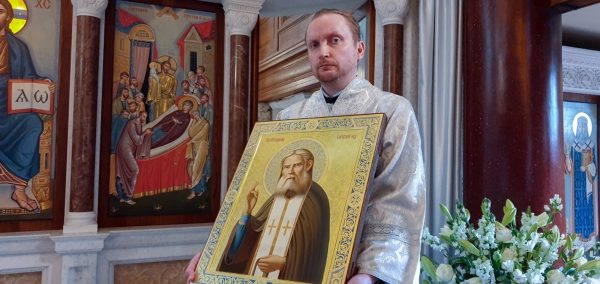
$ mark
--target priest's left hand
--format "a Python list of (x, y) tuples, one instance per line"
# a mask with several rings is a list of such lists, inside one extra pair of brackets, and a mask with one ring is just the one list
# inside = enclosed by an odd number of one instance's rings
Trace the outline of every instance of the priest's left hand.
[(280, 270), (283, 268), (286, 259), (283, 257), (275, 255), (271, 255), (264, 257), (260, 258), (257, 262), (257, 264), (260, 270), (266, 273), (272, 272), (275, 271)]
[(377, 278), (371, 275), (367, 274), (355, 274), (348, 282), (348, 284), (370, 284), (375, 283), (377, 282)]

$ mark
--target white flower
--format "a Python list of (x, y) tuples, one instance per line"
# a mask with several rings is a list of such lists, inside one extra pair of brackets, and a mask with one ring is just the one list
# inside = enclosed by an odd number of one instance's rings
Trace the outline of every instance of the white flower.
[(487, 260), (481, 259), (476, 259), (473, 263), (475, 266), (475, 275), (479, 277), (482, 282), (487, 283), (495, 283), (495, 277), (494, 270), (492, 266), (491, 261), (486, 259)]
[(527, 252), (532, 252), (538, 242), (539, 238), (539, 234), (535, 232), (532, 232), (530, 236), (530, 240), (526, 241), (523, 245), (523, 249)]
[(527, 276), (520, 271), (522, 270), (516, 269), (513, 273), (513, 280), (518, 283), (526, 283), (527, 279)]
[(535, 263), (532, 261), (530, 261), (529, 264), (531, 266), (530, 269), (528, 269), (527, 273), (528, 283), (536, 284), (540, 284), (544, 283), (544, 278), (542, 274), (541, 269), (535, 269)]
[(505, 227), (496, 226), (496, 239), (498, 242), (507, 243), (511, 242), (512, 238), (512, 234), (510, 230)]
[(502, 261), (512, 260), (513, 261), (517, 259), (518, 255), (514, 248), (514, 247), (510, 246), (512, 247), (505, 248), (502, 253), (501, 258)]
[(441, 235), (449, 237), (450, 236), (453, 234), (453, 230), (449, 228), (447, 224), (446, 224), (441, 228), (440, 235)]
[(478, 277), (475, 277), (468, 279), (460, 283), (463, 284), (483, 284), (482, 280)]
[(566, 279), (566, 278), (562, 272), (558, 270), (554, 269), (554, 270), (549, 271), (546, 276), (547, 276), (547, 282), (550, 284), (556, 284), (563, 283)]
[(501, 266), (503, 267), (501, 268), (508, 272), (513, 272), (514, 270), (514, 261), (512, 260), (505, 260), (507, 261), (503, 261)]
[(451, 265), (445, 264), (440, 264), (436, 270), (436, 275), (438, 280), (442, 282), (449, 282), (454, 280), (455, 274), (453, 269)]

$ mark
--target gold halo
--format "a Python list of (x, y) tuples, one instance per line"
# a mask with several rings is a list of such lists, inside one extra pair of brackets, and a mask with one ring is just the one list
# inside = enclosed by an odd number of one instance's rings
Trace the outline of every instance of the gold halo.
[(161, 55), (157, 60), (161, 67), (162, 69), (162, 66), (163, 62), (168, 61), (171, 67), (170, 73), (174, 75), (177, 69), (177, 64), (175, 60), (175, 59), (170, 56), (166, 55)]
[(183, 108), (183, 103), (187, 101), (190, 101), (192, 104), (192, 108), (190, 111), (190, 112), (194, 111), (198, 111), (199, 106), (199, 102), (197, 98), (195, 96), (185, 95), (180, 95), (176, 100), (176, 104), (179, 110), (182, 110)]
[(23, 0), (7, 0), (10, 4), (13, 11), (14, 16), (9, 24), (9, 28), (13, 34), (16, 34), (22, 30), (25, 26), (27, 24), (29, 11), (26, 2)]
[(269, 162), (263, 178), (263, 183), (265, 190), (270, 194), (274, 193), (281, 170), (281, 165), (282, 159), (293, 151), (302, 148), (309, 150), (313, 155), (315, 159), (313, 169), (313, 181), (319, 181), (325, 170), (326, 166), (326, 157), (324, 148), (322, 144), (316, 140), (312, 139), (302, 139), (286, 145), (281, 150), (277, 152)]

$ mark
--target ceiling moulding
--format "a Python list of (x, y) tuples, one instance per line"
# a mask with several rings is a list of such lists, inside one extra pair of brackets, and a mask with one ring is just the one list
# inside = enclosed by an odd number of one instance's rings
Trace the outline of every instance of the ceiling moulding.
[(562, 49), (562, 58), (563, 92), (588, 94), (595, 95), (600, 95), (600, 52), (564, 46)]

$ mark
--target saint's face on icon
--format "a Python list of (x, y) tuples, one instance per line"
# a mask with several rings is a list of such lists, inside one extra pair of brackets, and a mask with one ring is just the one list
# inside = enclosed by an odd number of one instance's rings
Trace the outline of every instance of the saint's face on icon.
[(301, 155), (295, 154), (283, 159), (281, 175), (277, 185), (276, 193), (285, 193), (289, 190), (297, 194), (302, 194), (309, 188), (312, 181), (312, 161), (303, 159)]

